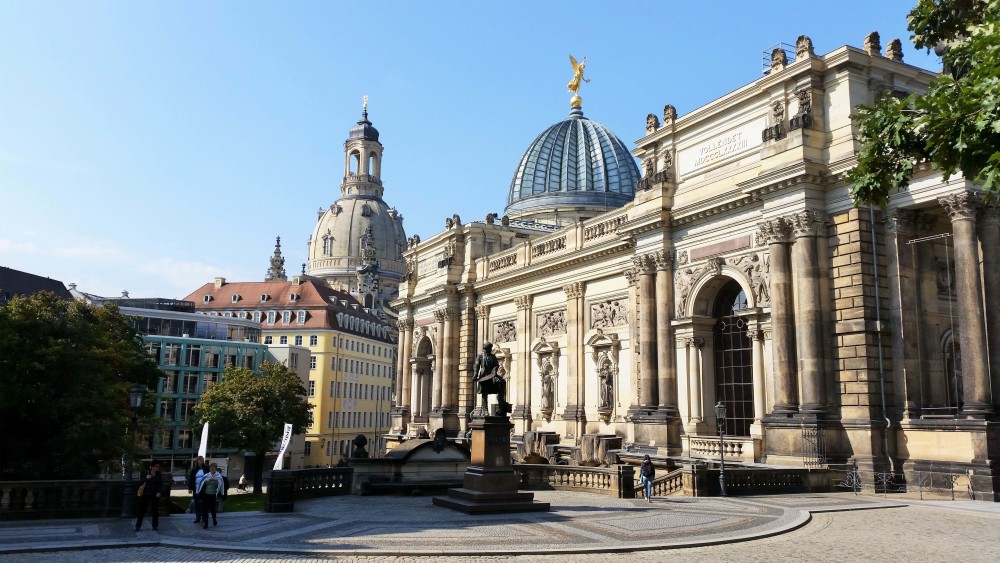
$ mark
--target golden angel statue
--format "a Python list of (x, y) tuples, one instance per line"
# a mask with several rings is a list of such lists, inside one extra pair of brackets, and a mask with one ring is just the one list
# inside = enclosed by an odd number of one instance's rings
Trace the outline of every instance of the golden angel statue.
[(574, 74), (572, 80), (568, 83), (567, 87), (570, 93), (578, 94), (581, 81), (590, 83), (590, 80), (583, 77), (587, 57), (584, 57), (582, 62), (578, 62), (571, 54), (569, 58), (573, 68)]

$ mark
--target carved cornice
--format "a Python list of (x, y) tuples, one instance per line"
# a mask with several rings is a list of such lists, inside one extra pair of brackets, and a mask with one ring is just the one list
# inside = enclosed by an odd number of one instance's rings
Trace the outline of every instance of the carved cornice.
[(825, 214), (817, 211), (806, 210), (796, 213), (790, 217), (793, 225), (793, 230), (796, 237), (810, 237), (825, 233), (827, 222), (827, 218)]
[(530, 308), (532, 304), (532, 295), (521, 295), (514, 298), (515, 305), (517, 310), (524, 310)]
[(777, 244), (790, 242), (791, 238), (791, 226), (787, 219), (779, 217), (759, 224), (758, 227), (761, 238), (768, 244)]
[(582, 298), (584, 294), (584, 282), (573, 282), (562, 287), (568, 299)]
[(967, 220), (974, 220), (981, 202), (977, 194), (966, 190), (947, 196), (939, 197), (938, 201), (946, 210), (949, 214), (952, 221)]

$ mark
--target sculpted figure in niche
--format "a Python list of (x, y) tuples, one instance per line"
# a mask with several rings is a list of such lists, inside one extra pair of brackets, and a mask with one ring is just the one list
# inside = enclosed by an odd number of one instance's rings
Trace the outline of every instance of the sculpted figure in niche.
[(600, 384), (599, 405), (601, 409), (611, 409), (613, 402), (613, 371), (611, 362), (608, 360), (606, 352), (602, 352), (599, 362), (599, 376)]
[[(511, 404), (506, 401), (506, 382), (500, 372), (500, 363), (493, 351), (493, 344), (487, 341), (483, 345), (483, 352), (476, 358), (473, 368), (473, 379), (476, 386), (476, 393), (481, 396), (483, 409), (487, 407), (487, 398), (489, 394), (497, 394), (501, 417), (511, 412)], [(474, 395), (473, 400), (473, 410), (477, 409)]]
[(691, 286), (691, 278), (694, 272), (690, 268), (678, 273), (676, 286), (677, 304), (677, 317), (683, 317), (686, 315), (686, 307), (690, 292)]
[(750, 263), (746, 266), (744, 270), (751, 281), (751, 290), (758, 305), (770, 302), (768, 273), (769, 267), (767, 258), (762, 259), (755, 254), (752, 258)]
[(785, 113), (784, 108), (784, 104), (780, 101), (775, 101), (772, 105), (772, 124), (779, 124), (783, 123)]
[(673, 165), (673, 159), (672, 152), (669, 148), (664, 154), (663, 163), (663, 172), (671, 172)]
[(784, 68), (787, 64), (787, 55), (784, 50), (779, 47), (774, 49), (771, 54), (771, 64), (770, 68), (772, 71), (785, 69)]
[(544, 411), (552, 411), (554, 404), (554, 389), (553, 380), (554, 378), (552, 365), (547, 359), (542, 366), (541, 375), (541, 406)]
[(901, 41), (897, 38), (890, 41), (885, 52), (885, 57), (891, 60), (899, 62), (903, 62), (903, 54)]
[(796, 45), (795, 60), (797, 61), (806, 58), (815, 57), (813, 44), (810, 38), (806, 35), (802, 35), (797, 38)]
[(649, 158), (644, 161), (645, 177), (649, 178), (653, 176), (655, 172), (655, 163), (653, 159)]
[(646, 126), (646, 130), (647, 134), (654, 133), (659, 126), (659, 120), (655, 114), (651, 113), (647, 115)]

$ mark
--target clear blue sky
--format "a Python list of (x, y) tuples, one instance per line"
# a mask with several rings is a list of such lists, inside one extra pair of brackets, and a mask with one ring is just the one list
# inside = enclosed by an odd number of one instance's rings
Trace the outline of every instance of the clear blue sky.
[(318, 210), (337, 200), (343, 168), (343, 141), (360, 115), (362, 94), (369, 95), (369, 113), (385, 147), (382, 175), (386, 201), (404, 214), (406, 232), (426, 238), (442, 229), (445, 217), (458, 212), (466, 222), (503, 210), (511, 176), (522, 153), (539, 132), (568, 115), (569, 54), (588, 56), (587, 75), (593, 81), (582, 88), (585, 115), (608, 126), (630, 145), (644, 134), (645, 116), (671, 102), (682, 115), (760, 77), (762, 52), (779, 42), (793, 43), (799, 34), (810, 35), (819, 55), (847, 44), (860, 46), (866, 33), (878, 29), (884, 46), (895, 36), (903, 39), (906, 62), (937, 70), (940, 62), (912, 48), (904, 19), (915, 0), (784, 3), (740, 1), (673, 2), (401, 2), (132, 2), (0, 0), (0, 265), (79, 284), (81, 290), (108, 295), (181, 297), (218, 275), (243, 282), (263, 279), (276, 235), (281, 235), (289, 276), (299, 271)]

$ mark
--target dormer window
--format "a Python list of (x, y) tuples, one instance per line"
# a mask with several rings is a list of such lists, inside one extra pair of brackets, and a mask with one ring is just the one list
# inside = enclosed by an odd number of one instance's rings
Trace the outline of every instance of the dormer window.
[(262, 313), (260, 311), (257, 311), (253, 312), (253, 320), (258, 323), (261, 322), (262, 317)]
[(211, 302), (213, 298), (212, 297), (211, 295), (204, 295), (203, 298), (203, 303), (207, 303)]
[(294, 302), (300, 299), (300, 294), (296, 293), (291, 293), (290, 296), (290, 301), (293, 302)]
[(297, 312), (297, 323), (300, 324), (304, 324), (306, 320), (306, 312), (307, 311), (301, 310)]
[(289, 324), (291, 321), (291, 311), (282, 311), (282, 323), (285, 324)]
[(265, 294), (261, 294), (260, 299), (261, 302), (265, 302), (269, 300), (270, 298), (268, 294), (264, 293)]
[(276, 312), (274, 311), (268, 311), (267, 314), (267, 322), (270, 324), (274, 324), (276, 320)]
[(333, 238), (329, 231), (323, 236), (323, 256), (330, 256), (332, 253), (332, 244)]
[(231, 301), (233, 303), (237, 303), (240, 299), (241, 298), (239, 294), (234, 294), (233, 296), (232, 294)]

